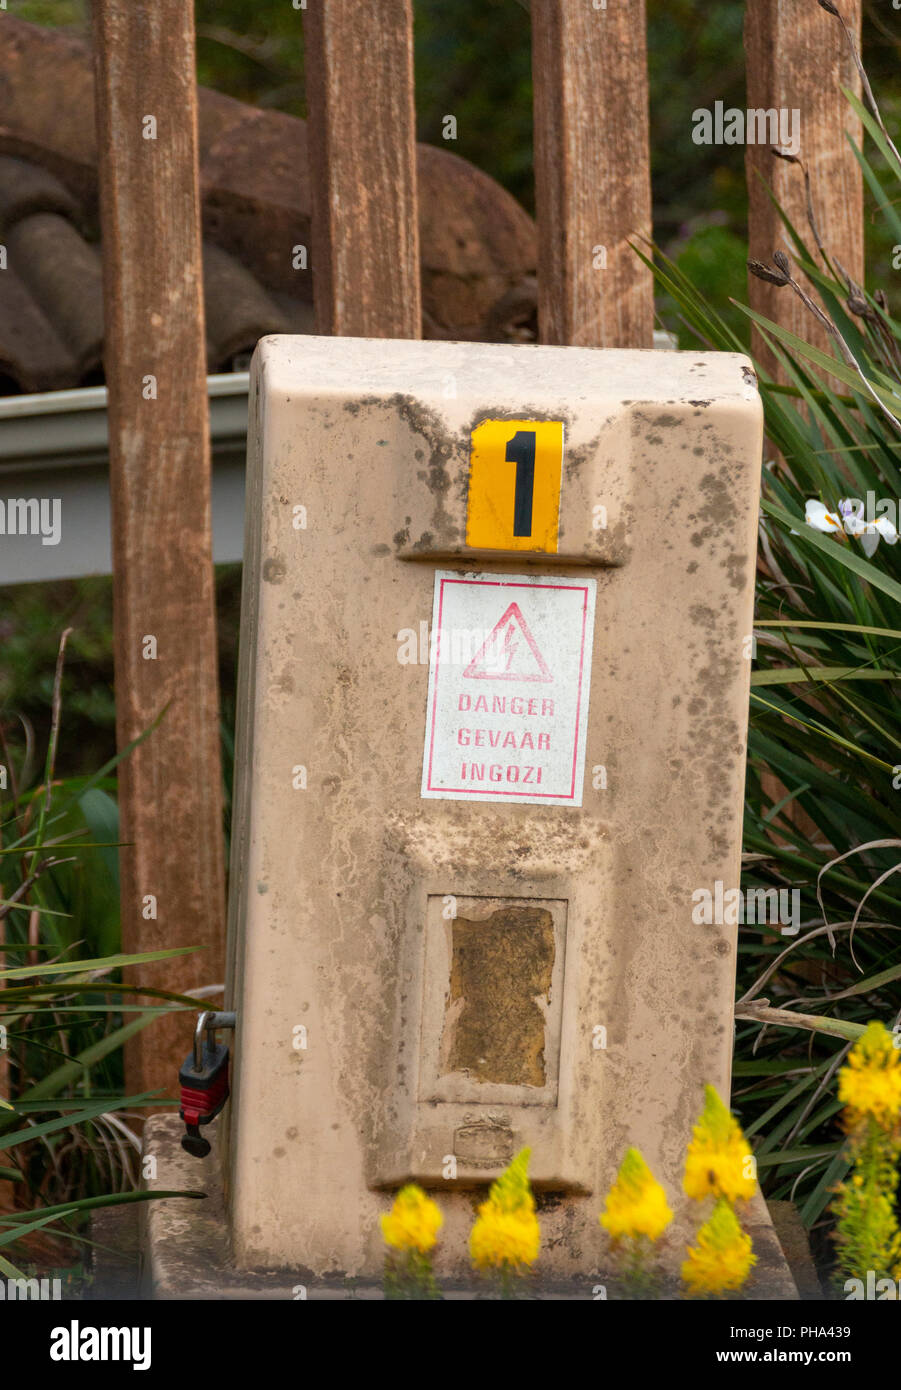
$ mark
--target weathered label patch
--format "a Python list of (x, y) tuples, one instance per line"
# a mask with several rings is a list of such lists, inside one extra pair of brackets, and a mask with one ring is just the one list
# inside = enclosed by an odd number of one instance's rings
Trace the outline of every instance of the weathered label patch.
[(589, 697), (596, 583), (593, 578), (475, 574), (438, 571), (435, 578), (428, 700), (421, 796), (425, 798), (470, 799), (581, 805)]

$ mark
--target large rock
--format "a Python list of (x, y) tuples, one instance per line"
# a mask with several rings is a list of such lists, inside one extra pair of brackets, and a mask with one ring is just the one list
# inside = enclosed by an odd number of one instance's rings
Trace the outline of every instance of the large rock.
[[(424, 335), (437, 338), (496, 339), (531, 337), (534, 316), (536, 249), (534, 222), (493, 179), (447, 150), (419, 145), (418, 159)], [(205, 236), (236, 256), (269, 290), (311, 301), (311, 273), (293, 269), (292, 247), (309, 244), (311, 198), (305, 121), (278, 112), (259, 110), (211, 90), (199, 88), (199, 134)], [(3, 21), (3, 46), (0, 61), (0, 152), (24, 158), (54, 173), (81, 203), (89, 220), (96, 217), (97, 171), (92, 59), (89, 47), (71, 36), (6, 16)]]

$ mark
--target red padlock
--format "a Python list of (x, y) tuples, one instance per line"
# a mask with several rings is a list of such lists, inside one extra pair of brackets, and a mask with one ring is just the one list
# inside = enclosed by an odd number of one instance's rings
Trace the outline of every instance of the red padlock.
[(199, 1015), (195, 1030), (193, 1051), (185, 1060), (179, 1072), (180, 1094), (180, 1115), (186, 1125), (186, 1133), (182, 1139), (182, 1147), (193, 1156), (203, 1157), (210, 1152), (211, 1145), (200, 1133), (199, 1127), (210, 1123), (221, 1110), (229, 1096), (229, 1048), (223, 1044), (216, 1044), (214, 1034), (216, 1027), (234, 1026), (234, 1015), (223, 1015), (212, 1012), (205, 1012)]

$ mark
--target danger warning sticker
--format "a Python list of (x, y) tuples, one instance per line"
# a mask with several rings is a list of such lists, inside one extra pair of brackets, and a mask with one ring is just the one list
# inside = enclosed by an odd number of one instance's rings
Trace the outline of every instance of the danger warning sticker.
[(473, 574), (437, 571), (435, 580), (427, 715), (421, 797), (463, 799), (581, 805), (589, 696), (596, 587), (594, 578)]

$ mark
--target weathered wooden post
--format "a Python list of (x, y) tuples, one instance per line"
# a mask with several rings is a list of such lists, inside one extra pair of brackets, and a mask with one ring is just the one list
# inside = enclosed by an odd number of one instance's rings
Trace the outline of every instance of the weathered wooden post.
[(645, 0), (617, 0), (609, 5), (583, 0), (532, 0), (536, 201), (539, 233), (539, 332), (542, 343), (605, 347), (651, 347), (653, 338), (653, 280), (628, 243), (651, 232), (651, 214)]
[(313, 242), (311, 259), (318, 332), (353, 336), (417, 338), (422, 334), (417, 200), (411, 0), (380, 0), (379, 6), (359, 5), (352, 0), (309, 0), (305, 21), (309, 140), (313, 189)]
[[(105, 310), (105, 368), (109, 391), (110, 468), (113, 524), (114, 626), (118, 744), (123, 747), (166, 711), (160, 726), (120, 767), (122, 939), (126, 952), (193, 944), (207, 949), (187, 959), (143, 968), (140, 981), (185, 989), (223, 979), (224, 879), (214, 595), (211, 550), (210, 473), (199, 209), (193, 7), (189, 0), (160, 0), (148, 8), (120, 0), (95, 0), (93, 8)], [(128, 1084), (135, 1089), (173, 1084), (186, 1048), (184, 1019), (177, 1016), (137, 1036), (127, 1061)]]
[[(860, 145), (862, 127), (842, 92), (842, 86), (860, 93), (860, 81), (840, 21), (812, 0), (753, 0), (746, 8), (745, 33), (748, 108), (793, 117), (798, 134), (797, 154), (809, 171), (815, 217), (820, 236), (832, 260), (837, 259), (854, 280), (862, 281), (864, 268), (862, 174), (846, 139), (847, 133)], [(808, 219), (803, 169), (772, 154), (772, 144), (747, 143), (746, 162), (749, 202), (749, 248), (751, 257), (768, 264), (775, 249), (790, 249), (790, 240), (768, 191), (768, 186), (812, 251), (816, 250)], [(750, 305), (795, 334), (827, 351), (827, 335), (794, 293), (749, 276)], [(859, 43), (861, 0), (841, 0), (840, 9)], [(755, 329), (755, 355), (775, 370), (775, 361)]]
[[(799, 148), (794, 152), (808, 170), (813, 211), (819, 236), (833, 262), (838, 261), (855, 281), (862, 282), (864, 273), (863, 201), (862, 175), (845, 135), (861, 143), (861, 125), (842, 92), (842, 86), (860, 93), (860, 81), (841, 22), (813, 0), (755, 0), (747, 6), (745, 20), (748, 107), (780, 115), (797, 134)], [(770, 194), (770, 189), (816, 258), (820, 261), (808, 217), (807, 192), (803, 168), (773, 155), (771, 144), (747, 143), (745, 155), (749, 204), (749, 256), (769, 265), (775, 249), (791, 250), (792, 243)], [(793, 292), (749, 275), (749, 300), (753, 309), (824, 351), (835, 351), (825, 330)], [(757, 327), (752, 328), (754, 357), (779, 379), (783, 375)], [(858, 44), (860, 36), (861, 0), (842, 0), (841, 10)], [(767, 770), (762, 777), (764, 790), (775, 803), (787, 793), (781, 781)], [(803, 833), (813, 830), (813, 823), (799, 807), (793, 807), (791, 816)]]

